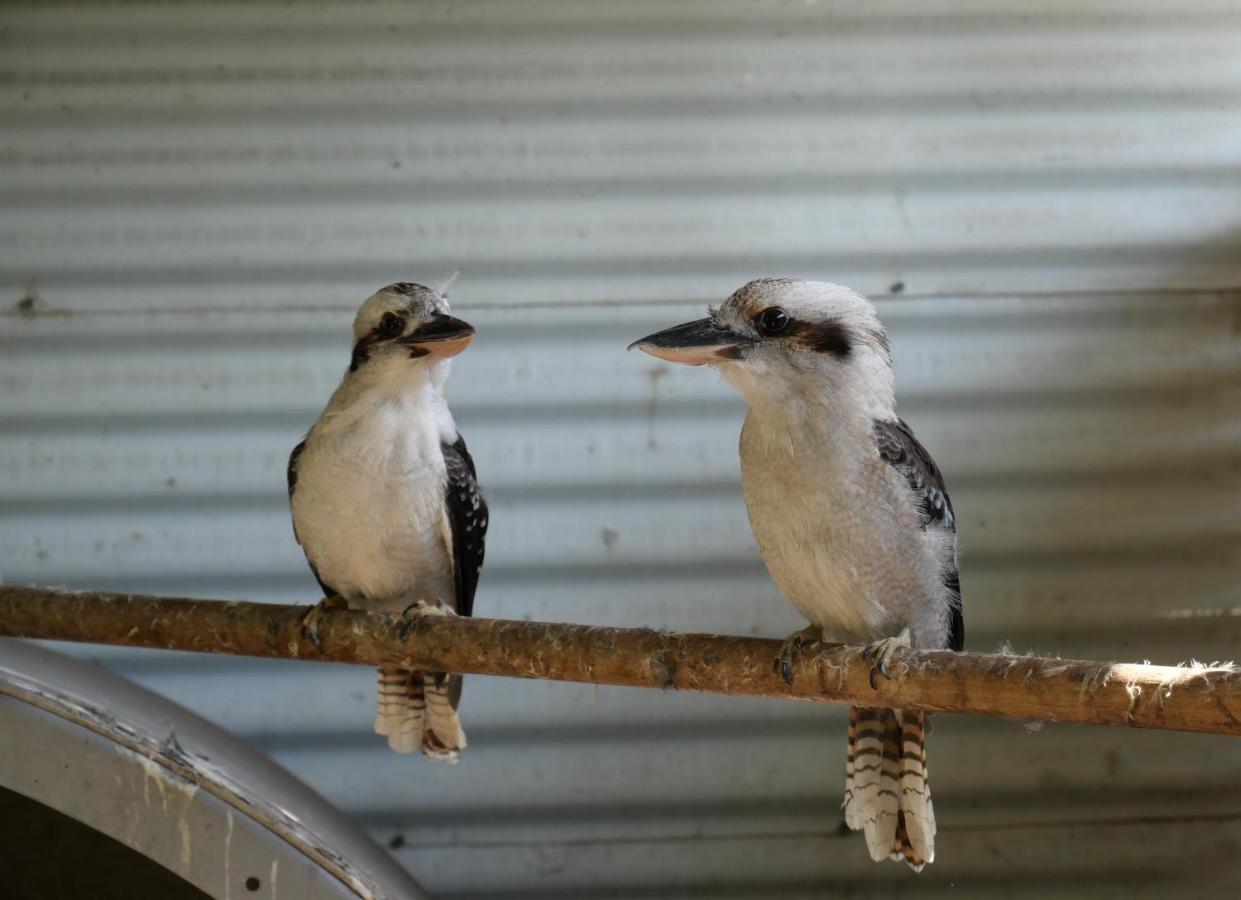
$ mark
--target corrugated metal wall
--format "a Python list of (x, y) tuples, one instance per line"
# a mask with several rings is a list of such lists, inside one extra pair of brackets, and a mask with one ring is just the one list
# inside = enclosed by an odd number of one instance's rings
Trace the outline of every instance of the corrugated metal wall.
[[(829, 277), (876, 295), (892, 334), (902, 408), (946, 470), (960, 517), (968, 645), (1108, 658), (1233, 658), (1241, 641), (1241, 253), (1241, 3), (907, 1), (874, 3), (564, 3), (5, 6), (0, 10), (0, 487), (0, 571), (11, 581), (301, 602), (315, 593), (286, 519), (284, 460), (344, 369), (351, 309), (369, 290), (396, 279), (435, 279), (461, 266), (457, 307), (481, 332), (454, 374), (450, 395), (493, 499), (494, 521), (478, 608), (481, 614), (781, 635), (799, 624), (765, 577), (745, 521), (734, 455), (742, 405), (712, 377), (622, 352), (628, 339), (689, 316), (759, 273)], [(369, 827), (430, 888), (447, 897), (918, 896), (1154, 897), (1241, 889), (1241, 746), (1229, 739), (940, 718), (931, 741), (941, 860), (919, 877), (868, 861), (861, 838), (837, 834), (844, 745), (841, 709), (471, 678), (464, 707), (472, 747), (456, 768), (391, 755), (371, 733), (370, 672), (97, 649), (90, 654), (252, 739)]]

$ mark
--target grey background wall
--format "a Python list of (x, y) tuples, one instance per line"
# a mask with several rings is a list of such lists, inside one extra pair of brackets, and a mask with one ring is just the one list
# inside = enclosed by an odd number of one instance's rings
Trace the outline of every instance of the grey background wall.
[[(780, 635), (799, 625), (765, 576), (744, 520), (734, 453), (742, 406), (714, 377), (623, 352), (632, 337), (695, 314), (755, 274), (817, 275), (874, 295), (893, 336), (901, 408), (945, 469), (959, 513), (968, 646), (1165, 662), (1236, 657), (1241, 639), (1241, 403), (1241, 3), (910, 1), (901, 3), (37, 4), (0, 6), (0, 570), (7, 581), (281, 601), (316, 597), (287, 520), (284, 461), (345, 367), (351, 311), (368, 292), (395, 279), (434, 280), (461, 266), (456, 308), (480, 333), (455, 370), (450, 395), (494, 508), (479, 614)], [(941, 831), (938, 862), (919, 877), (868, 861), (861, 838), (838, 834), (844, 744), (842, 709), (471, 678), (463, 707), (472, 747), (456, 768), (395, 756), (371, 732), (371, 672), (74, 647), (248, 737), (361, 821), (430, 889), (445, 897), (1162, 896), (1241, 889), (1241, 748), (1217, 738), (939, 718), (929, 746)]]

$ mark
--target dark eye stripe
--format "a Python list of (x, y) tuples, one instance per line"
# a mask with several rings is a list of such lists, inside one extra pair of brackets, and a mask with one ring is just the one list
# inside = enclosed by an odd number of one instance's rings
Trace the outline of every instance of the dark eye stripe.
[(369, 359), (373, 349), (382, 342), (390, 340), (400, 335), (404, 331), (405, 321), (400, 315), (392, 313), (385, 313), (378, 324), (367, 334), (360, 338), (354, 345), (351, 357), (350, 372), (355, 371)]
[(368, 360), (372, 347), (376, 341), (376, 339), (373, 333), (360, 338), (354, 346), (352, 353), (350, 365), (350, 372), (355, 371)]
[(828, 354), (841, 361), (847, 360), (853, 352), (852, 337), (847, 327), (839, 322), (833, 321), (813, 323), (795, 319), (781, 307), (773, 306), (761, 311), (753, 320), (754, 327), (762, 335), (787, 341), (805, 350)]
[(789, 338), (805, 349), (820, 353), (825, 353), (841, 361), (847, 360), (851, 356), (853, 349), (852, 339), (847, 327), (840, 323), (833, 322), (815, 323), (795, 322), (789, 333)]

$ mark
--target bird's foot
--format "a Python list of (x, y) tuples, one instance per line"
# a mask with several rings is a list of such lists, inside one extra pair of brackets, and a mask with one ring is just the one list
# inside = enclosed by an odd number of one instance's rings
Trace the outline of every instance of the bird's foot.
[(889, 667), (892, 657), (897, 649), (909, 649), (912, 644), (911, 631), (907, 626), (897, 636), (878, 640), (866, 645), (862, 655), (863, 659), (874, 659), (869, 678), (870, 686), (874, 689), (878, 687), (878, 677), (890, 678)]
[(402, 623), (399, 632), (400, 637), (404, 642), (418, 620), (426, 616), (455, 616), (456, 612), (437, 599), (432, 597), (419, 599), (405, 608), (401, 614)]
[(774, 660), (773, 669), (783, 677), (787, 684), (792, 685), (794, 680), (792, 667), (795, 659), (808, 644), (820, 643), (823, 639), (822, 630), (819, 626), (811, 625), (790, 635), (782, 644)]
[(322, 613), (328, 610), (348, 608), (348, 603), (344, 598), (337, 596), (327, 596), (309, 608), (301, 615), (301, 630), (303, 638), (311, 640), (317, 648), (321, 647), (319, 628)]

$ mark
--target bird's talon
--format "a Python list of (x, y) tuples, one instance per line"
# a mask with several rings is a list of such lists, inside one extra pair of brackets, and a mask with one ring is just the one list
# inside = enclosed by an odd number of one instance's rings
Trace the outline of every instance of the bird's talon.
[(868, 644), (863, 649), (861, 658), (869, 660), (873, 657), (875, 661), (870, 670), (869, 682), (872, 689), (877, 689), (879, 676), (890, 680), (889, 664), (896, 649), (900, 648), (909, 649), (912, 645), (911, 631), (906, 627), (895, 637), (881, 639)]
[(331, 596), (323, 599), (306, 609), (301, 616), (301, 632), (304, 639), (309, 639), (317, 648), (321, 649), (321, 643), (318, 626), (323, 612), (330, 609), (340, 609), (347, 608), (348, 604), (344, 599), (338, 596)]
[(447, 608), (438, 601), (428, 601), (424, 599), (420, 599), (406, 607), (401, 613), (402, 624), (400, 626), (398, 633), (402, 641), (406, 640), (419, 619), (429, 615), (454, 615), (453, 611)]
[(774, 669), (782, 678), (787, 684), (792, 685), (793, 681), (792, 666), (791, 658), (783, 657), (775, 661)]
[(822, 634), (818, 626), (810, 626), (795, 633), (785, 640), (775, 658), (772, 670), (781, 675), (784, 681), (791, 686), (794, 682), (793, 664), (795, 659), (807, 645), (819, 642), (822, 638)]
[(888, 671), (886, 658), (881, 654), (870, 654), (876, 657), (876, 662), (872, 666), (869, 673), (869, 682), (872, 689), (877, 689), (878, 685), (878, 680), (880, 677), (887, 679), (891, 677)]
[(424, 601), (419, 601), (409, 605), (403, 609), (400, 615), (401, 619), (401, 623), (398, 629), (398, 635), (403, 642), (407, 639), (422, 611), (420, 605)]

